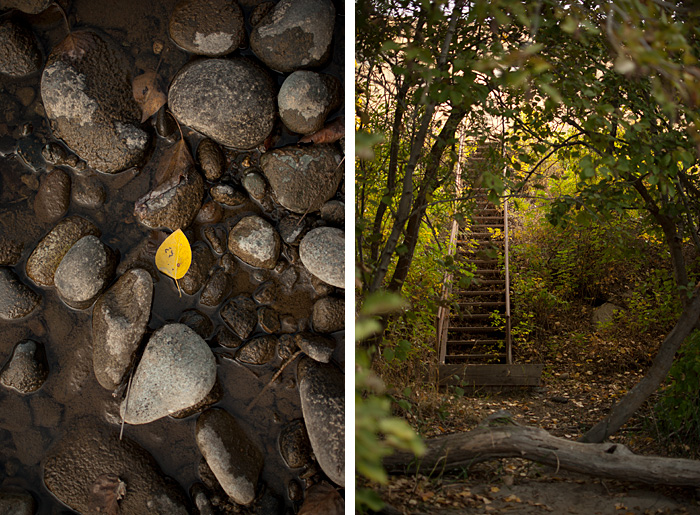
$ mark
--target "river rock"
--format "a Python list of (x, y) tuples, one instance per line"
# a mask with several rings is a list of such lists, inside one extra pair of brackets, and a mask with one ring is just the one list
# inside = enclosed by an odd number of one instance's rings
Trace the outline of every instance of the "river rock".
[(331, 0), (281, 0), (253, 29), (250, 38), (251, 48), (257, 57), (273, 70), (285, 73), (299, 69), (321, 66), (330, 55), (335, 19), (335, 9)]
[(336, 346), (336, 341), (333, 339), (309, 333), (300, 333), (295, 336), (295, 341), (298, 347), (308, 356), (316, 361), (323, 363), (329, 363), (330, 361)]
[(208, 226), (204, 228), (204, 235), (209, 244), (216, 254), (221, 255), (226, 252), (227, 238), (227, 233), (220, 227)]
[(204, 399), (211, 390), (216, 379), (216, 362), (214, 356), (205, 341), (194, 331), (183, 324), (168, 324), (159, 329), (151, 336), (134, 375), (127, 409), (125, 400), (121, 406), (121, 412), (126, 422), (132, 424), (144, 424), (190, 407)]
[(217, 306), (230, 294), (232, 287), (231, 281), (228, 274), (222, 268), (217, 268), (208, 278), (200, 296), (200, 302), (202, 305), (212, 307)]
[(55, 136), (60, 139), (90, 166), (102, 172), (113, 173), (126, 169), (141, 162), (149, 142), (149, 135), (140, 128), (141, 112), (132, 95), (130, 65), (126, 57), (118, 47), (93, 31), (85, 30), (75, 30), (55, 47), (49, 57), (41, 77), (41, 93), (45, 110)]
[(34, 209), (37, 216), (41, 221), (48, 222), (56, 222), (66, 214), (70, 205), (71, 191), (71, 182), (69, 174), (61, 169), (54, 169), (42, 178), (34, 203)]
[(32, 340), (25, 340), (16, 345), (13, 351), (11, 359), (7, 363), (0, 372), (0, 382), (7, 387), (13, 388), (22, 393), (27, 394), (36, 391), (42, 386), (49, 374), (49, 366), (45, 350), (43, 344)]
[(198, 55), (221, 56), (232, 52), (245, 42), (245, 31), (243, 14), (241, 9), (235, 1), (227, 0), (182, 0), (174, 7), (169, 24), (169, 32), (172, 39), (180, 46), (187, 51)]
[(71, 216), (60, 221), (38, 244), (27, 260), (26, 271), (29, 278), (37, 284), (44, 286), (54, 286), (54, 274), (61, 261), (70, 248), (80, 239), (88, 235), (100, 236), (100, 231), (93, 223), (79, 216)]
[(217, 184), (210, 189), (210, 193), (214, 201), (229, 207), (234, 207), (243, 204), (248, 200), (244, 194), (236, 189), (232, 186), (227, 184)]
[(261, 365), (266, 363), (274, 358), (277, 344), (277, 339), (269, 334), (252, 339), (240, 348), (235, 358), (244, 363), (256, 365)]
[(258, 216), (252, 215), (241, 219), (229, 232), (228, 247), (230, 252), (252, 266), (269, 269), (273, 269), (277, 262), (281, 246), (280, 237), (270, 223)]
[(0, 23), (0, 74), (16, 78), (23, 77), (37, 72), (41, 66), (41, 54), (39, 47), (38, 40), (30, 30), (17, 24), (10, 20), (6, 19)]
[(78, 176), (74, 178), (71, 189), (71, 194), (72, 200), (78, 205), (90, 209), (97, 209), (103, 206), (106, 200), (106, 191), (100, 180), (96, 177)]
[(343, 99), (341, 86), (339, 80), (333, 76), (309, 71), (300, 70), (294, 72), (286, 78), (280, 89), (278, 96), (279, 114), (284, 124), (290, 131), (303, 134), (310, 134), (322, 128), (328, 114), (341, 105)]
[(345, 303), (343, 298), (325, 297), (316, 301), (313, 307), (312, 319), (314, 330), (321, 333), (330, 333), (344, 329)]
[(184, 324), (193, 330), (203, 339), (209, 338), (213, 331), (214, 327), (212, 322), (207, 315), (195, 309), (190, 309), (183, 312), (179, 319), (179, 323)]
[(168, 94), (168, 106), (180, 123), (198, 131), (225, 146), (242, 149), (251, 149), (262, 143), (272, 131), (276, 115), (275, 102), (275, 85), (266, 72), (250, 61), (242, 58), (232, 58), (227, 60), (219, 59), (198, 60), (185, 66), (174, 78)]
[(344, 232), (335, 228), (321, 227), (309, 231), (302, 240), (299, 247), (299, 254), (302, 262), (309, 272), (326, 283), (344, 289), (344, 272), (345, 256), (344, 249), (345, 245)]
[(17, 264), (21, 257), (24, 247), (23, 243), (5, 235), (0, 235), (0, 266), (13, 266)]
[(262, 329), (267, 333), (273, 334), (279, 332), (281, 325), (279, 315), (275, 310), (268, 306), (264, 306), (258, 310), (258, 321)]
[[(199, 143), (196, 153), (200, 167), (206, 179), (210, 181), (216, 181), (220, 179), (223, 174), (226, 164), (226, 160), (221, 148), (217, 143), (210, 139), (206, 138)], [(229, 2), (227, 2), (231, 5), (236, 5)]]
[(329, 478), (340, 487), (344, 486), (345, 427), (344, 423), (345, 405), (345, 398), (344, 377), (341, 371), (333, 365), (318, 363), (306, 357), (300, 361), (297, 372), (303, 417), (312, 447), (318, 463)]
[(242, 184), (243, 186), (251, 197), (257, 200), (261, 200), (265, 195), (266, 189), (266, 185), (265, 181), (261, 175), (255, 172), (250, 172), (245, 175), (242, 180)]
[(41, 296), (33, 291), (30, 287), (21, 282), (16, 273), (11, 268), (0, 267), (0, 319), (5, 320), (15, 320), (29, 315), (39, 304), (41, 300)]
[(0, 0), (0, 9), (16, 9), (29, 14), (37, 14), (48, 8), (53, 2), (52, 0)]
[(277, 202), (290, 211), (301, 214), (309, 212), (318, 211), (325, 202), (335, 195), (344, 172), (341, 162), (343, 158), (341, 154), (334, 146), (327, 144), (321, 144), (308, 147), (291, 146), (273, 150), (262, 155), (260, 161), (262, 169), (272, 189)]
[(57, 268), (54, 277), (55, 286), (62, 300), (72, 307), (79, 309), (84, 309), (90, 306), (113, 278), (117, 262), (114, 252), (95, 236), (89, 235), (82, 238), (69, 249)]
[(222, 409), (209, 409), (198, 418), (195, 431), (197, 444), (211, 470), (226, 494), (239, 504), (246, 505), (252, 503), (256, 496), (256, 489), (263, 463), (263, 457), (259, 448), (246, 434), (238, 424), (234, 417)]
[(204, 195), (204, 182), (201, 176), (192, 165), (181, 172), (166, 178), (145, 195), (136, 201), (134, 212), (136, 218), (144, 225), (150, 228), (166, 228), (172, 231), (187, 228), (194, 220), (200, 208)]
[(48, 489), (61, 501), (79, 513), (97, 513), (89, 509), (90, 495), (98, 478), (107, 474), (114, 474), (125, 487), (125, 494), (119, 502), (119, 512), (123, 514), (187, 515), (185, 495), (172, 480), (166, 481), (153, 457), (136, 443), (126, 437), (120, 440), (119, 432), (87, 421), (66, 426), (67, 433), (51, 451), (44, 465), (44, 481)]
[(191, 265), (187, 272), (179, 281), (180, 288), (189, 295), (193, 295), (203, 287), (210, 271), (216, 260), (207, 245), (201, 242), (196, 242), (192, 247), (192, 254)]
[(22, 490), (8, 489), (0, 490), (0, 513), (4, 515), (35, 515), (37, 511), (37, 505), (35, 500), (30, 493)]
[(612, 322), (616, 313), (624, 309), (619, 306), (614, 304), (615, 303), (606, 302), (594, 310), (591, 319), (593, 327), (597, 330)]
[(221, 309), (220, 314), (225, 323), (231, 328), (236, 335), (242, 339), (246, 339), (250, 335), (257, 325), (257, 316), (255, 303), (251, 298), (240, 296), (233, 299)]
[(298, 419), (292, 421), (286, 425), (282, 430), (279, 437), (279, 444), (280, 452), (287, 466), (291, 468), (298, 468), (306, 466), (312, 462), (312, 451), (311, 446), (305, 425), (303, 420)]
[(320, 213), (322, 219), (330, 224), (342, 227), (345, 221), (345, 206), (344, 202), (337, 200), (330, 200), (321, 207)]
[(148, 272), (139, 268), (133, 268), (122, 275), (95, 303), (92, 316), (93, 360), (93, 369), (98, 382), (108, 390), (113, 391), (120, 385), (134, 360), (137, 349), (143, 337), (149, 320), (153, 296), (153, 280)]
[(224, 213), (222, 206), (217, 201), (208, 201), (202, 205), (195, 218), (195, 223), (202, 225), (213, 224), (221, 221)]

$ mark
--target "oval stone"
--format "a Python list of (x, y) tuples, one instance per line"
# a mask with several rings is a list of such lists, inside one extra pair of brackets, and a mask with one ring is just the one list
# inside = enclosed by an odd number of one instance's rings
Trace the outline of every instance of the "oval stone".
[(250, 61), (242, 58), (226, 59), (210, 59), (197, 61), (187, 65), (177, 74), (172, 83), (168, 95), (168, 106), (179, 122), (200, 132), (223, 145), (240, 149), (251, 149), (262, 143), (272, 131), (276, 114), (275, 103), (275, 86), (268, 74)]

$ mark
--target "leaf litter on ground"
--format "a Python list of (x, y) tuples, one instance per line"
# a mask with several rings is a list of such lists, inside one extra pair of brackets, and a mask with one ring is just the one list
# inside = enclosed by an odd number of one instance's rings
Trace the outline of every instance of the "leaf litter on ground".
[(157, 71), (148, 71), (134, 78), (132, 85), (133, 97), (142, 110), (141, 124), (149, 118), (160, 110), (167, 102), (167, 96), (163, 90)]

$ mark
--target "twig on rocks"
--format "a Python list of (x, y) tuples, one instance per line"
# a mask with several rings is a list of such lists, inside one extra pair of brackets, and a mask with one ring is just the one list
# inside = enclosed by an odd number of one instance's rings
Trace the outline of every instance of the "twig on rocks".
[(248, 412), (255, 406), (262, 396), (282, 373), (288, 365), (292, 363), (303, 351), (299, 350), (292, 355), (280, 368), (272, 377), (270, 380), (263, 388), (246, 409), (246, 412)]

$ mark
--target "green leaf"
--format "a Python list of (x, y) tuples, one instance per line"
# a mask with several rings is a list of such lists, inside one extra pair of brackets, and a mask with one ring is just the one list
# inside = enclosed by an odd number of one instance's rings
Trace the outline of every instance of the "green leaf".
[(395, 293), (384, 291), (378, 291), (368, 296), (365, 300), (360, 311), (360, 314), (365, 315), (383, 315), (397, 312), (408, 308), (410, 305), (406, 299)]

